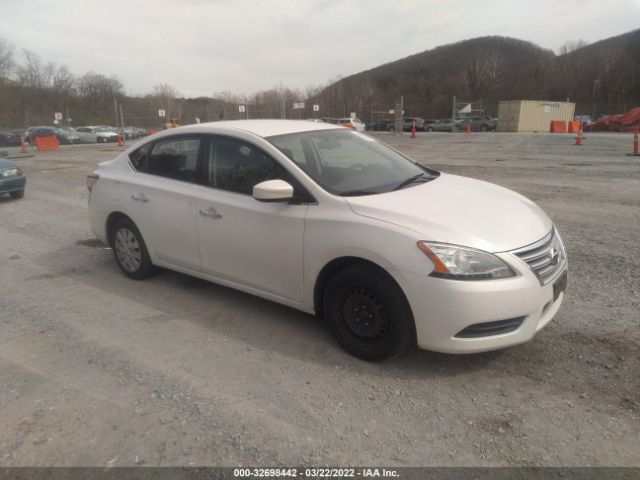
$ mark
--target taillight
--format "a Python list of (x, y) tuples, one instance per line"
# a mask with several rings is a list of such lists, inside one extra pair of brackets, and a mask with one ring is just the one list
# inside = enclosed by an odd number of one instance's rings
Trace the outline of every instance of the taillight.
[(95, 174), (90, 174), (92, 175), (87, 175), (87, 188), (89, 192), (92, 192), (92, 189), (95, 184), (99, 179), (99, 175)]
[(354, 127), (352, 123), (347, 123), (343, 125), (346, 129), (347, 128), (353, 129)]

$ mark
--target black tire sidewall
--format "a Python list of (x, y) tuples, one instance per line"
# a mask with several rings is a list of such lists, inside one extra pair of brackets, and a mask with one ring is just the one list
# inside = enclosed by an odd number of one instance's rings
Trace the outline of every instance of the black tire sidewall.
[(19, 199), (24, 197), (25, 191), (24, 189), (22, 190), (10, 192), (10, 196), (14, 199)]
[[(131, 220), (124, 218), (114, 223), (110, 231), (111, 234), (109, 240), (116, 262), (124, 274), (128, 277), (135, 280), (142, 280), (151, 276), (154, 272), (154, 267), (152, 263), (144, 240), (140, 232), (136, 226)], [(134, 234), (140, 246), (141, 258), (140, 266), (137, 271), (131, 272), (124, 268), (119, 259), (115, 247), (115, 237), (118, 231), (125, 228)]]
[[(332, 333), (342, 348), (351, 354), (366, 361), (388, 360), (405, 352), (415, 344), (415, 324), (409, 305), (403, 292), (393, 279), (373, 269), (362, 267), (356, 267), (343, 270), (335, 275), (326, 286), (323, 299), (323, 308), (324, 316)], [(336, 297), (344, 288), (350, 288), (356, 286), (364, 287), (372, 291), (379, 297), (383, 304), (391, 323), (390, 332), (383, 344), (375, 349), (368, 349), (360, 348), (342, 334), (340, 328), (344, 328), (344, 321), (337, 311)], [(342, 322), (343, 326), (339, 326), (338, 322)]]

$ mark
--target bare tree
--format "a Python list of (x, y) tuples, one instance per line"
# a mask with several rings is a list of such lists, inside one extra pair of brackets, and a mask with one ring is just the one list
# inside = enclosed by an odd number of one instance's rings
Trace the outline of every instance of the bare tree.
[(491, 94), (499, 89), (502, 85), (505, 64), (499, 49), (484, 49), (469, 54), (465, 65), (464, 76), (467, 88), (472, 99), (476, 99)]
[(15, 62), (13, 56), (14, 46), (6, 40), (0, 36), (0, 77), (8, 78), (12, 71), (15, 66)]
[(177, 117), (177, 99), (181, 96), (178, 90), (174, 87), (168, 84), (158, 84), (153, 87), (153, 97), (157, 99), (158, 108), (166, 110), (166, 118)]
[(35, 52), (25, 49), (23, 51), (24, 62), (17, 68), (17, 81), (21, 86), (29, 88), (45, 88), (45, 74), (41, 59)]
[(572, 52), (584, 47), (588, 45), (586, 41), (582, 39), (572, 40), (567, 41), (558, 48), (558, 55), (564, 55)]

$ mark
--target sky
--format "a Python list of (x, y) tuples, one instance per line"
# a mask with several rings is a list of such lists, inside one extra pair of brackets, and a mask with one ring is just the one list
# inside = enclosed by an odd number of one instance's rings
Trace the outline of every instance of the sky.
[(129, 96), (151, 93), (154, 85), (165, 83), (173, 86), (185, 97), (206, 96), (225, 91), (238, 95), (249, 94), (281, 85), (291, 88), (325, 85), (339, 76), (346, 76), (448, 43), (486, 35), (508, 36), (526, 40), (555, 51), (566, 41), (582, 39), (590, 43), (640, 28), (640, 0), (510, 0), (296, 0), (175, 0), (171, 2), (164, 0), (0, 0), (0, 36), (15, 46), (20, 61), (20, 49), (33, 50), (43, 61), (66, 65), (77, 76), (89, 71), (119, 78)]

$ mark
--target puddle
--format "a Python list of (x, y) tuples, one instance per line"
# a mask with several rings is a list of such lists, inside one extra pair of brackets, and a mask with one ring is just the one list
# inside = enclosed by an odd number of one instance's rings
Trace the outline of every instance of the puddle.
[(103, 243), (103, 242), (96, 238), (90, 238), (92, 239), (79, 240), (74, 243), (74, 245), (79, 246), (85, 246), (87, 247), (101, 249), (109, 250), (112, 249)]

